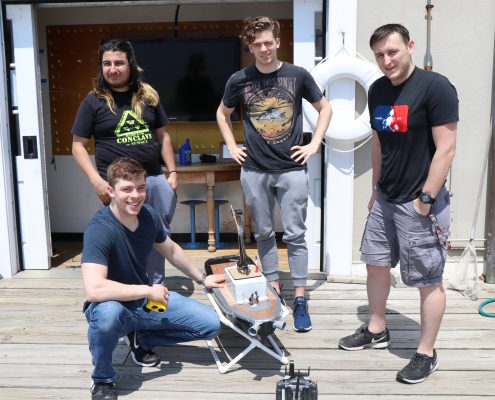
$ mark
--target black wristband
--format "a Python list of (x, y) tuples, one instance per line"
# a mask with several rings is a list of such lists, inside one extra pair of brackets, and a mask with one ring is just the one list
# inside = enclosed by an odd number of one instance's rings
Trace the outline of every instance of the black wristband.
[(195, 282), (201, 285), (204, 285), (205, 280), (207, 276), (203, 271), (201, 278), (197, 281)]

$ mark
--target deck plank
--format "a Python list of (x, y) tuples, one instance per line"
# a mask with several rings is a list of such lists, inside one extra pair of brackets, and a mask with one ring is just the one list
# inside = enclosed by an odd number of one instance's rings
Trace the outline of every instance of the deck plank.
[[(50, 400), (55, 399), (65, 400), (84, 399), (89, 398), (87, 389), (46, 389), (40, 390), (36, 388), (16, 388), (16, 399), (31, 400)], [(121, 399), (132, 400), (164, 400), (164, 391), (148, 390), (131, 391), (121, 391)], [(377, 399), (375, 395), (370, 396), (362, 395), (347, 395), (337, 394), (333, 395), (323, 394), (319, 394), (318, 400), (356, 400)], [(379, 400), (425, 400), (425, 396), (419, 395), (395, 395), (380, 395)], [(166, 397), (167, 399), (180, 400), (192, 400), (197, 393), (192, 394), (189, 392), (174, 392), (172, 397)], [(232, 400), (249, 400), (251, 397), (245, 393), (234, 393), (230, 392), (225, 398)], [(224, 398), (217, 393), (202, 392), (200, 397), (195, 397), (204, 400), (218, 400)], [(256, 400), (274, 400), (274, 390), (266, 393), (256, 393)], [(12, 390), (0, 388), (0, 400), (12, 400)], [(456, 399), (465, 400), (485, 400), (490, 398), (487, 396), (457, 396)], [(446, 396), (440, 395), (429, 395), (427, 400), (447, 400)]]
[[(16, 390), (16, 399), (31, 400), (47, 400), (58, 399), (65, 400), (84, 399), (89, 398), (88, 391), (83, 389), (44, 389), (20, 388)], [(132, 400), (164, 400), (164, 391), (142, 390), (132, 392), (126, 391), (121, 391), (121, 399)], [(318, 400), (357, 400), (376, 399), (376, 396), (334, 394), (336, 395), (319, 394)], [(417, 395), (383, 395), (379, 396), (379, 400), (425, 400), (425, 396)], [(230, 393), (225, 398), (232, 400), (249, 400), (251, 397), (245, 393)], [(193, 397), (190, 392), (174, 392), (173, 400), (191, 400)], [(202, 392), (200, 398), (203, 400), (218, 400), (224, 398), (217, 393)], [(274, 400), (274, 390), (267, 393), (256, 393), (256, 400)], [(12, 400), (12, 391), (9, 389), (4, 389), (0, 388), (0, 400)], [(457, 396), (456, 399), (465, 400), (485, 400), (490, 398), (487, 396)], [(429, 395), (427, 400), (451, 400), (443, 396)], [(172, 399), (170, 396), (166, 398)]]
[[(244, 393), (249, 396), (261, 393), (274, 393), (276, 383), (281, 377), (279, 370), (267, 369), (240, 369), (220, 376), (214, 368), (206, 368), (202, 365), (186, 368), (179, 362), (170, 365), (162, 364), (160, 368), (145, 368), (130, 366), (114, 366), (117, 373), (116, 383), (121, 391), (136, 391), (159, 390), (168, 393), (166, 398), (174, 398), (174, 392), (189, 392), (193, 398), (204, 392), (218, 393), (219, 398), (228, 398), (229, 393)], [(475, 395), (481, 396), (491, 394), (490, 387), (493, 382), (493, 371), (448, 371), (440, 370), (420, 385), (405, 385), (395, 382), (396, 370), (369, 370), (364, 368), (347, 370), (312, 370), (311, 375), (318, 384), (319, 393), (329, 395), (339, 394), (376, 396), (388, 394), (405, 395), (434, 395), (440, 393), (446, 396)], [(22, 374), (6, 365), (0, 364), (0, 387), (11, 387), (14, 381), (16, 387), (26, 388), (30, 387), (47, 388), (72, 388), (83, 389), (88, 387), (90, 382), (89, 375), (91, 369), (87, 364), (75, 365), (25, 365), (22, 370)], [(359, 385), (355, 381), (359, 375)]]
[[(361, 283), (328, 282), (321, 274), (311, 273), (309, 301), (314, 329), (306, 334), (297, 334), (291, 329), (292, 317), (287, 318), (288, 329), (276, 333), (277, 339), (298, 368), (304, 369), (311, 365), (311, 377), (318, 382), (320, 400), (355, 400), (360, 399), (399, 400), (443, 400), (448, 399), (477, 400), (494, 398), (492, 387), (495, 365), (494, 319), (480, 317), (476, 309), (480, 301), (472, 302), (456, 292), (448, 291), (447, 310), (437, 344), (440, 367), (427, 381), (419, 385), (402, 385), (395, 381), (396, 371), (405, 365), (412, 354), (419, 338), (419, 298), (416, 289), (392, 287), (387, 316), (392, 342), (390, 349), (348, 352), (337, 349), (338, 338), (351, 333), (367, 319), (366, 287)], [(86, 337), (87, 324), (80, 310), (84, 301), (79, 268), (56, 269), (48, 271), (26, 271), (9, 280), (0, 280), (0, 399), (40, 400), (55, 399), (89, 399), (91, 360)], [(282, 378), (284, 367), (259, 350), (253, 350), (232, 372), (220, 375), (203, 340), (186, 344), (155, 348), (163, 360), (159, 368), (140, 368), (131, 363), (128, 347), (121, 343), (114, 353), (114, 365), (118, 373), (117, 383), (121, 399), (165, 399), (182, 400), (196, 398), (208, 400), (262, 400), (274, 399), (276, 382)], [(207, 298), (197, 285), (178, 274), (172, 274), (167, 281), (171, 289), (207, 303)], [(232, 353), (240, 351), (248, 342), (228, 329), (219, 337)], [(287, 273), (282, 273), (285, 282), (284, 295), (289, 300), (293, 291)], [(480, 299), (493, 297), (494, 293), (482, 292)]]

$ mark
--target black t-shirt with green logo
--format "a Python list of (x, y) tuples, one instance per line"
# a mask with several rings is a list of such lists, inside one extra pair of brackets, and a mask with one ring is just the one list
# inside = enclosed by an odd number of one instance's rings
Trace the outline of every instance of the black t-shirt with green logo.
[(150, 106), (146, 107), (140, 119), (131, 108), (132, 96), (132, 91), (127, 92), (112, 92), (115, 103), (114, 113), (109, 109), (104, 100), (99, 98), (92, 92), (85, 97), (80, 106), (71, 132), (75, 135), (85, 138), (95, 137), (95, 155), (96, 167), (101, 177), (105, 180), (108, 165), (114, 160), (119, 157), (125, 156), (140, 162), (146, 170), (148, 176), (154, 176), (162, 173), (160, 163), (160, 146), (156, 139), (153, 131), (167, 124), (168, 119), (160, 104), (156, 107)]
[(243, 113), (243, 123), (247, 156), (244, 166), (265, 171), (298, 170), (306, 167), (291, 158), (293, 146), (303, 144), (302, 103), (303, 98), (312, 103), (321, 99), (323, 95), (310, 73), (303, 68), (284, 62), (278, 70), (267, 74), (261, 73), (254, 64), (235, 73), (228, 80), (222, 102), (231, 109), (241, 102)]

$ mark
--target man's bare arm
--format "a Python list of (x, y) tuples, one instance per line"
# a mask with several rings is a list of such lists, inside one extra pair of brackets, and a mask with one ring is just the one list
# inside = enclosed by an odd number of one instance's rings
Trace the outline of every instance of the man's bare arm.
[(236, 161), (238, 164), (242, 165), (247, 157), (246, 147), (238, 148), (235, 140), (233, 132), (231, 119), (231, 115), (235, 108), (230, 108), (226, 107), (222, 101), (219, 106), (217, 110), (216, 116), (218, 125), (223, 138), (231, 155), (232, 159)]
[[(175, 157), (172, 143), (170, 135), (164, 126), (155, 130), (155, 134), (157, 139), (162, 145), (161, 154), (164, 161), (169, 171), (176, 171)], [(177, 172), (173, 173), (169, 173), (168, 181), (173, 189), (176, 190), (177, 188)]]
[(311, 104), (317, 110), (319, 114), (316, 127), (311, 141), (309, 144), (302, 146), (298, 145), (291, 148), (293, 152), (291, 156), (295, 161), (302, 164), (306, 163), (312, 155), (316, 154), (327, 130), (332, 116), (332, 109), (329, 103), (325, 97), (323, 97), (318, 101)]
[[(436, 150), (432, 160), (427, 178), (421, 191), (430, 193), (432, 197), (436, 197), (444, 184), (452, 164), (456, 149), (457, 122), (453, 122), (445, 125), (437, 126), (432, 128), (432, 133), (436, 148)], [(425, 204), (416, 199), (415, 204), (416, 210), (423, 215), (427, 215), (431, 206), (430, 204)]]
[(108, 268), (104, 265), (92, 263), (83, 263), (81, 267), (82, 271), (83, 284), (86, 297), (88, 301), (95, 302), (99, 302), (112, 300), (119, 301), (128, 301), (149, 298), (152, 300), (161, 302), (166, 304), (166, 299), (168, 296), (168, 288), (158, 284), (150, 286), (144, 284), (140, 285), (130, 285), (121, 283), (107, 279)]
[[(154, 248), (160, 252), (171, 264), (193, 280), (197, 282), (203, 280), (203, 275), (201, 271), (193, 265), (186, 255), (182, 248), (168, 237), (163, 243), (155, 243)], [(225, 279), (223, 274), (218, 274), (214, 275), (210, 275), (203, 281), (206, 288), (219, 287), (223, 287), (222, 283)]]
[(108, 182), (101, 178), (91, 160), (87, 148), (89, 139), (74, 135), (73, 134), (72, 153), (76, 162), (81, 169), (87, 176), (90, 182), (94, 187), (95, 192), (102, 202), (106, 204), (110, 202), (110, 198), (107, 192)]
[(371, 145), (372, 149), (371, 162), (372, 160), (372, 193), (368, 205), (368, 209), (370, 212), (376, 199), (376, 195), (377, 185), (379, 180), (381, 176), (381, 170), (382, 164), (380, 143), (377, 132), (373, 130), (372, 133)]

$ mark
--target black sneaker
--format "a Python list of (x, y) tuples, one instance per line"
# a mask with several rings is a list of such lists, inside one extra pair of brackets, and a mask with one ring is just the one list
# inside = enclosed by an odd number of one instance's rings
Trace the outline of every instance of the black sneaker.
[(437, 357), (436, 350), (433, 350), (433, 355), (434, 356), (430, 357), (424, 354), (419, 353), (415, 353), (412, 358), (410, 362), (401, 370), (397, 374), (397, 381), (405, 383), (413, 384), (422, 382), (433, 372), (437, 370), (438, 366), (438, 362)]
[(387, 327), (382, 333), (375, 334), (369, 331), (367, 326), (364, 325), (357, 329), (355, 333), (349, 336), (342, 338), (339, 342), (339, 346), (341, 349), (353, 351), (354, 350), (361, 350), (367, 348), (384, 348), (388, 347), (390, 339), (390, 335)]
[(155, 353), (150, 350), (145, 349), (138, 343), (136, 331), (132, 331), (125, 336), (124, 339), (127, 344), (130, 348), (133, 361), (137, 365), (150, 367), (158, 365), (161, 361), (159, 356)]
[(307, 299), (303, 296), (297, 296), (294, 300), (293, 307), (294, 329), (297, 332), (306, 332), (311, 330), (312, 328), (311, 320), (308, 312)]
[(91, 388), (92, 400), (117, 400), (117, 394), (115, 388), (114, 383), (105, 383), (95, 382)]
[(283, 285), (280, 281), (278, 292), (277, 289), (273, 288), (275, 292), (278, 296), (280, 300), (282, 305), (285, 306), (286, 306), (286, 302), (283, 296)]

